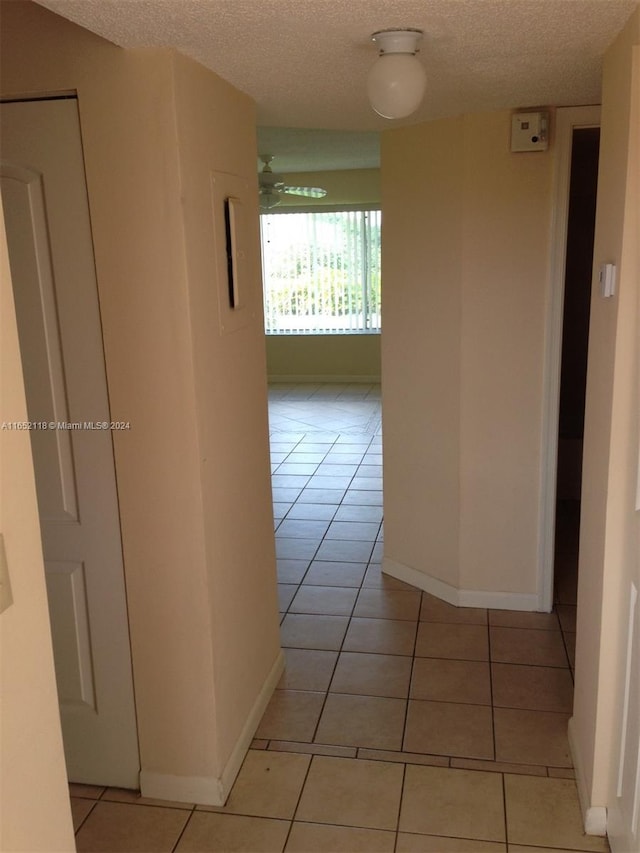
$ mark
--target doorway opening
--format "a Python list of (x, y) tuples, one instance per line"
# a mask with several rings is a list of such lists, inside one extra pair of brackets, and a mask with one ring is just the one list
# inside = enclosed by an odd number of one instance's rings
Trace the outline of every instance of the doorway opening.
[(558, 424), (558, 451), (556, 485), (554, 579), (554, 601), (565, 628), (569, 633), (575, 632), (575, 613), (577, 594), (582, 458), (584, 431), (588, 344), (600, 132), (599, 127), (574, 127), (572, 133), (564, 283), (564, 298), (562, 322), (562, 343)]

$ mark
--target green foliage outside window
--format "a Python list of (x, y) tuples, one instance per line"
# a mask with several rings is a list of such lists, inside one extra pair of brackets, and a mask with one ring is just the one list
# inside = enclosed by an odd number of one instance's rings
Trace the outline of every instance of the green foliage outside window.
[(360, 211), (266, 214), (261, 217), (265, 303), (265, 324), (267, 333), (307, 333), (380, 331), (380, 212), (376, 210)]

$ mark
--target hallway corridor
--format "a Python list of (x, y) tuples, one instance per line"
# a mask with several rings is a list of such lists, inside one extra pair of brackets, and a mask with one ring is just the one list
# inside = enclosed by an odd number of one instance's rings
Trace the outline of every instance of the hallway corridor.
[(575, 643), (575, 560), (562, 552), (558, 565), (568, 566), (567, 578), (559, 578), (554, 614), (456, 608), (381, 573), (383, 544), (381, 415), (378, 385), (273, 385), (270, 391), (270, 423), (275, 529), (285, 672), (267, 709), (226, 806), (222, 808), (148, 801), (131, 792), (71, 785), (79, 851), (265, 851), (397, 853), (531, 853), (545, 851), (608, 851), (606, 839), (583, 835), (566, 731), (573, 697), (572, 660)]

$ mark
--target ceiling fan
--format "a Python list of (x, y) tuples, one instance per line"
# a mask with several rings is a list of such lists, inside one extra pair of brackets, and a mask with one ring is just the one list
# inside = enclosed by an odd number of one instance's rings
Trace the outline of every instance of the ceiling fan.
[(268, 210), (280, 204), (283, 195), (291, 195), (312, 198), (323, 198), (328, 192), (324, 189), (316, 187), (288, 186), (280, 175), (273, 173), (270, 165), (274, 155), (259, 155), (264, 167), (259, 174), (259, 184), (260, 206), (262, 210)]

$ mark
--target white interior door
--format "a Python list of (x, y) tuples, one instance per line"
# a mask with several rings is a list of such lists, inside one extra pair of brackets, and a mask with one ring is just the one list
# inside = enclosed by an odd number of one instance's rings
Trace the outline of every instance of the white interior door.
[(60, 708), (68, 773), (70, 781), (131, 787), (138, 786), (139, 760), (117, 495), (101, 329), (77, 103), (75, 99), (61, 99), (1, 104), (2, 192), (31, 431)]

